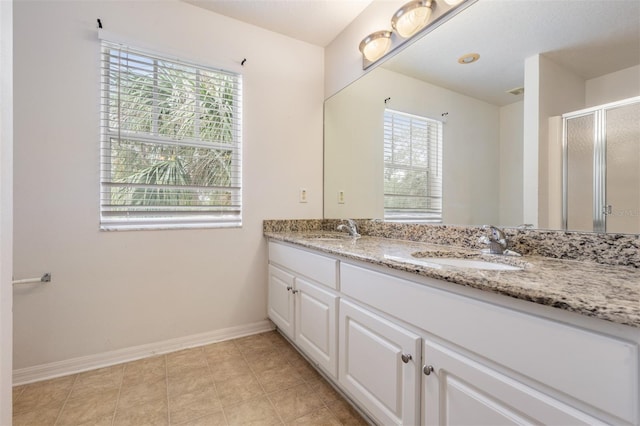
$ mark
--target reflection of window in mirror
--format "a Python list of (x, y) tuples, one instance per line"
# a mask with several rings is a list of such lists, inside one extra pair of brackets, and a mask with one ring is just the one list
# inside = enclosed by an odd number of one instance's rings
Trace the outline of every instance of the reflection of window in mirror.
[(437, 223), (442, 221), (442, 122), (436, 120), (392, 110), (385, 108), (384, 119), (384, 218), (389, 221), (408, 222), (433, 222)]

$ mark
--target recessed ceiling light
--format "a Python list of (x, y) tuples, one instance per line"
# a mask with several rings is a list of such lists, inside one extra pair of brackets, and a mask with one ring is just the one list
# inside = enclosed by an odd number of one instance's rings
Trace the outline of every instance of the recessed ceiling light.
[(480, 57), (480, 55), (476, 53), (471, 53), (464, 55), (459, 58), (458, 61), (461, 64), (469, 64), (478, 61)]

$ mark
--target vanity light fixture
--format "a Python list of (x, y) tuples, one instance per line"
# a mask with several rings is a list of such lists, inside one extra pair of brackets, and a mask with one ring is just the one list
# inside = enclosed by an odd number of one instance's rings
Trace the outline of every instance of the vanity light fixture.
[(398, 35), (403, 38), (409, 38), (426, 26), (431, 16), (433, 4), (431, 0), (414, 0), (402, 6), (393, 16), (391, 22), (391, 26)]
[(386, 54), (391, 44), (391, 31), (382, 30), (384, 31), (378, 31), (370, 34), (362, 40), (359, 46), (360, 51), (367, 60), (374, 62)]
[(359, 44), (359, 50), (363, 57), (363, 69), (366, 70), (390, 52), (398, 49), (406, 43), (410, 43), (412, 38), (421, 34), (429, 32), (460, 12), (479, 0), (412, 0), (397, 10), (391, 19), (392, 30), (383, 30), (374, 32), (365, 37)]
[(462, 56), (458, 59), (458, 63), (463, 64), (468, 64), (473, 63), (479, 60), (480, 56), (479, 54), (475, 53), (470, 53)]

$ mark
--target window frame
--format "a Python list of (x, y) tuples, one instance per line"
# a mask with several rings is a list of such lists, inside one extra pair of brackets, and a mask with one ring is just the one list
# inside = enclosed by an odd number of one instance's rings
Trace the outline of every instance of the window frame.
[[(391, 109), (385, 108), (384, 112), (383, 159), (383, 177), (384, 220), (390, 222), (413, 223), (442, 223), (443, 206), (442, 187), (442, 171), (443, 121)], [(387, 202), (393, 197), (409, 197), (397, 191), (393, 192), (388, 190), (386, 177), (389, 172), (400, 169), (412, 171), (425, 172), (427, 176), (426, 181), (426, 196), (412, 195), (412, 197), (428, 199), (428, 204), (434, 203), (439, 204), (439, 208), (409, 208), (387, 207)], [(401, 164), (395, 161), (395, 143), (397, 139), (395, 129), (396, 120), (402, 120), (409, 130), (409, 164)], [(426, 146), (428, 166), (416, 166), (413, 162), (413, 150), (416, 137), (414, 137), (413, 126), (414, 122), (421, 123), (425, 128), (425, 137), (423, 142)], [(391, 151), (392, 161), (387, 161), (387, 150)]]
[[(242, 187), (242, 121), (243, 81), (241, 73), (194, 63), (168, 55), (134, 47), (128, 44), (102, 39), (100, 43), (100, 64), (101, 72), (100, 91), (101, 97), (100, 156), (100, 231), (212, 228), (241, 227), (243, 218)], [(158, 149), (170, 147), (194, 149), (189, 159), (193, 160), (197, 149), (212, 152), (230, 152), (228, 161), (229, 185), (200, 185), (196, 184), (178, 185), (154, 185), (156, 193), (171, 192), (189, 194), (200, 201), (192, 204), (179, 203), (179, 197), (171, 204), (145, 205), (136, 209), (130, 205), (118, 210), (112, 197), (114, 187), (143, 189), (151, 185), (116, 182), (111, 172), (113, 167), (113, 149), (114, 143), (151, 145)], [(111, 59), (117, 50), (118, 56), (131, 55), (151, 62), (153, 107), (150, 115), (152, 124), (150, 132), (123, 130), (121, 125), (126, 122), (119, 116), (122, 105), (120, 88), (117, 89), (117, 128), (110, 125), (114, 121), (110, 111), (113, 92), (111, 81)], [(157, 103), (160, 70), (169, 69), (173, 66), (182, 73), (190, 73), (195, 77), (194, 94), (196, 101), (194, 105), (192, 137), (161, 135), (158, 125), (160, 109)], [(230, 130), (231, 136), (228, 143), (201, 138), (200, 126), (204, 109), (200, 97), (203, 75), (214, 75), (218, 78), (228, 79), (232, 87)], [(204, 199), (223, 198), (226, 192), (232, 204), (226, 207), (222, 202), (205, 204)], [(134, 73), (122, 69), (122, 65), (118, 64), (117, 76)], [(145, 161), (153, 161), (145, 156)], [(163, 214), (154, 213), (155, 209)]]

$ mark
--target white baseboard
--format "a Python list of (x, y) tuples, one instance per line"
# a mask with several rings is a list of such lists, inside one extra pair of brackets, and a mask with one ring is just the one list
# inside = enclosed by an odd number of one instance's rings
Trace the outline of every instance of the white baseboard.
[(254, 323), (188, 336), (122, 349), (45, 364), (13, 370), (13, 385), (15, 386), (76, 373), (131, 361), (151, 356), (177, 351), (183, 349), (200, 346), (222, 341), (273, 330), (275, 326), (268, 319)]

